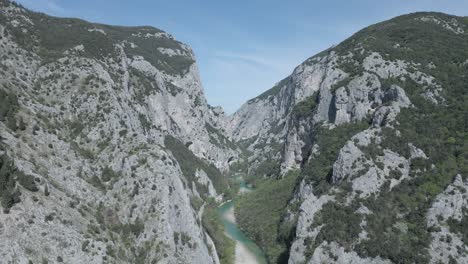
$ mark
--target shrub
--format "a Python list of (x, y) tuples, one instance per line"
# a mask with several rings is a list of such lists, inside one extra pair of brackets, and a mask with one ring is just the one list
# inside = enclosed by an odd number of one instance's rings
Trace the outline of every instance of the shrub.
[(76, 120), (69, 123), (68, 122), (68, 126), (70, 130), (70, 135), (74, 138), (78, 136), (82, 131), (85, 127), (84, 124), (77, 120)]
[(0, 194), (1, 204), (4, 209), (4, 212), (9, 212), (9, 209), (16, 203), (20, 202), (20, 196), (21, 194), (16, 185), (17, 182), (22, 186), (28, 190), (34, 192), (38, 191), (36, 184), (33, 177), (25, 174), (17, 169), (12, 160), (5, 154), (5, 155), (0, 156)]
[(122, 137), (126, 136), (128, 131), (126, 130), (128, 129), (123, 129), (119, 131), (119, 136)]
[(108, 182), (112, 180), (120, 177), (120, 173), (116, 172), (111, 168), (108, 166), (106, 166), (102, 171), (101, 178), (103, 182)]
[(50, 194), (49, 187), (47, 183), (44, 188), (44, 194), (45, 196), (49, 196)]
[(10, 93), (0, 89), (0, 121), (6, 123), (7, 127), (14, 131), (15, 131), (17, 127), (15, 115), (19, 109), (19, 105), (16, 94)]
[(132, 235), (136, 238), (138, 238), (143, 232), (145, 228), (145, 224), (144, 223), (141, 219), (137, 218), (134, 223), (119, 224), (113, 225), (111, 226), (111, 230), (115, 232), (119, 233), (124, 237), (128, 237)]
[(17, 179), (18, 183), (26, 189), (32, 192), (36, 192), (39, 191), (39, 190), (36, 184), (35, 180), (33, 176), (24, 174), (23, 172), (17, 171), (16, 176), (17, 174)]
[(403, 175), (401, 171), (397, 169), (393, 170), (392, 169), (389, 173), (390, 178), (392, 178), (398, 180), (403, 176), (401, 175)]
[(316, 125), (315, 130), (316, 131), (313, 142), (319, 146), (319, 151), (320, 155), (311, 158), (305, 157), (305, 159), (309, 161), (305, 163), (301, 172), (301, 176), (308, 182), (312, 184), (314, 188), (314, 194), (319, 195), (327, 191), (330, 186), (329, 179), (328, 179), (332, 173), (333, 162), (338, 158), (339, 151), (345, 144), (350, 137), (360, 131), (366, 129), (369, 125), (368, 120), (342, 125), (330, 130), (326, 127), (322, 127), (321, 124)]
[(88, 246), (90, 243), (90, 241), (88, 240), (86, 240), (82, 242), (81, 248), (83, 252), (87, 252), (88, 250)]
[(452, 218), (449, 218), (447, 222), (451, 232), (460, 234), (463, 242), (466, 244), (468, 243), (468, 209), (464, 209), (463, 212), (463, 216), (461, 220), (460, 221), (456, 219)]
[(88, 182), (96, 188), (102, 191), (105, 191), (106, 189), (105, 185), (104, 185), (99, 177), (95, 175), (93, 175), (89, 180)]
[(48, 222), (55, 220), (54, 219), (54, 214), (52, 213), (45, 216), (45, 221)]
[(335, 202), (329, 202), (323, 206), (321, 211), (315, 216), (312, 227), (317, 227), (323, 225), (318, 234), (315, 241), (311, 246), (318, 246), (324, 241), (335, 241), (343, 247), (348, 250), (352, 249), (353, 244), (361, 231), (360, 225), (362, 216), (359, 214), (355, 213), (359, 205), (355, 203), (349, 206), (345, 206)]
[(314, 94), (306, 98), (302, 101), (296, 104), (293, 109), (292, 112), (295, 117), (295, 118), (299, 119), (304, 118), (308, 116), (312, 116), (312, 112), (314, 111), (317, 106), (318, 100), (318, 92), (314, 92)]

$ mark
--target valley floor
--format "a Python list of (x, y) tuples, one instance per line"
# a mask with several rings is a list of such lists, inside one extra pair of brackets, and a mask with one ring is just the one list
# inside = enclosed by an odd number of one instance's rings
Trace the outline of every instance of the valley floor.
[[(264, 255), (261, 249), (241, 231), (236, 222), (234, 211), (234, 201), (229, 201), (219, 207), (218, 212), (223, 223), (225, 228), (226, 235), (230, 238), (235, 241), (236, 245), (235, 250), (235, 264), (263, 264), (267, 263)], [(238, 192), (242, 193), (251, 190), (245, 186), (241, 182), (241, 190)]]

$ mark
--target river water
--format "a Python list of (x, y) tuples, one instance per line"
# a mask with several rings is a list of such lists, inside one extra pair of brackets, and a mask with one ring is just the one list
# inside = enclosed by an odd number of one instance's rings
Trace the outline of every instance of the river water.
[[(248, 238), (237, 225), (236, 222), (234, 212), (234, 201), (230, 201), (225, 203), (218, 208), (218, 214), (219, 214), (225, 229), (226, 234), (232, 239), (236, 242), (235, 263), (238, 264), (266, 264), (267, 262), (266, 258), (263, 252), (259, 246), (255, 244), (255, 242)], [(240, 193), (251, 191), (254, 189), (247, 187), (245, 183), (241, 178), (240, 183)]]

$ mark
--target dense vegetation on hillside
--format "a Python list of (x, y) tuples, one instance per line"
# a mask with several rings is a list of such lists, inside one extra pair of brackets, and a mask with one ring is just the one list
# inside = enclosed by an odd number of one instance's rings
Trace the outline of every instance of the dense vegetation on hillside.
[(448, 223), (449, 227), (452, 232), (460, 234), (462, 239), (463, 243), (468, 244), (468, 210), (464, 208), (463, 213), (463, 215), (461, 220), (453, 219), (454, 218), (449, 219)]
[[(433, 70), (440, 69), (440, 66), (449, 67), (462, 64), (466, 59), (468, 55), (468, 51), (467, 47), (468, 41), (466, 34), (456, 34), (440, 25), (430, 22), (421, 21), (421, 18), (425, 16), (450, 21), (455, 17), (441, 13), (424, 13), (421, 12), (412, 14), (400, 16), (387, 21), (370, 26), (358, 32), (333, 49), (339, 52), (345, 53), (354, 48), (359, 44), (367, 51), (376, 51), (386, 56), (386, 59), (394, 60), (399, 59), (406, 61), (420, 62), (424, 68), (432, 62), (438, 67)], [(468, 25), (465, 17), (464, 24)], [(395, 48), (396, 43), (399, 47)], [(460, 22), (464, 20), (458, 19)]]
[[(373, 117), (369, 116), (367, 120), (337, 126), (332, 128), (316, 123), (303, 150), (305, 154), (299, 177), (312, 185), (315, 196), (326, 194), (332, 186), (339, 191), (335, 193), (337, 201), (327, 203), (316, 216), (310, 228), (322, 226), (315, 240), (306, 239), (306, 258), (310, 258), (322, 241), (334, 241), (347, 250), (356, 252), (362, 257), (381, 257), (397, 263), (427, 263), (429, 259), (429, 247), (432, 240), (431, 230), (426, 223), (426, 215), (434, 200), (453, 180), (456, 175), (468, 176), (468, 97), (467, 93), (468, 75), (468, 33), (456, 33), (442, 24), (431, 21), (422, 21), (422, 17), (433, 17), (453, 22), (455, 17), (437, 13), (417, 13), (403, 16), (365, 28), (337, 46), (322, 53), (322, 55), (335, 51), (340, 55), (348, 55), (350, 51), (358, 50), (349, 61), (342, 61), (338, 66), (351, 76), (330, 87), (333, 95), (337, 88), (346, 85), (355, 77), (363, 75), (363, 60), (373, 52), (377, 52), (387, 61), (403, 60), (412, 64), (408, 72), (419, 71), (435, 78), (435, 83), (443, 88), (437, 105), (425, 96), (428, 83), (414, 81), (410, 77), (381, 79), (382, 88), (386, 89), (392, 85), (402, 87), (414, 106), (402, 110), (390, 127), (383, 127), (381, 135), (382, 141), (378, 149), (371, 146), (361, 150), (372, 158), (384, 149), (388, 149), (408, 159), (410, 154), (409, 142), (424, 151), (428, 159), (412, 158), (409, 177), (391, 190), (387, 181), (379, 193), (366, 198), (356, 198), (347, 204), (344, 199), (353, 188), (345, 181), (333, 186), (330, 180), (339, 151), (352, 136), (371, 126)], [(273, 194), (264, 191), (274, 189), (275, 180), (269, 180), (254, 193), (244, 196), (239, 200), (238, 213), (241, 226), (262, 246), (273, 264), (282, 250), (276, 235), (280, 226), (277, 219), (269, 214), (283, 215), (286, 207), (270, 201), (277, 196), (289, 199), (285, 189), (292, 191), (295, 187), (287, 187)], [(297, 124), (313, 115), (318, 102), (318, 95), (314, 94), (292, 108), (292, 117)], [(448, 222), (453, 233), (458, 233), (466, 240), (466, 233), (463, 229), (466, 225), (466, 216), (460, 221), (452, 219)], [(365, 218), (367, 226), (362, 227), (363, 216), (355, 212), (361, 205), (373, 212)], [(356, 238), (363, 229), (369, 238), (358, 243)], [(278, 93), (278, 86), (264, 93), (261, 98)], [(268, 159), (271, 164), (269, 171), (274, 172), (278, 167), (276, 160)], [(398, 179), (402, 174), (392, 170), (389, 176)], [(318, 154), (310, 156), (314, 143)], [(458, 23), (468, 24), (468, 20), (457, 18)], [(253, 177), (272, 174), (257, 174)]]
[(293, 227), (286, 227), (280, 230), (279, 228), (284, 212), (292, 195), (296, 182), (298, 176), (298, 172), (292, 172), (280, 179), (267, 179), (255, 181), (257, 187), (253, 192), (242, 194), (236, 202), (235, 209), (236, 218), (240, 226), (264, 251), (271, 263), (282, 263), (287, 262), (290, 232), (294, 232)]
[(177, 139), (169, 135), (165, 137), (165, 145), (172, 153), (179, 164), (182, 171), (189, 184), (195, 184), (199, 193), (206, 198), (208, 193), (207, 186), (200, 184), (195, 177), (197, 170), (203, 170), (208, 176), (212, 182), (214, 187), (219, 194), (224, 193), (227, 198), (232, 197), (232, 191), (229, 185), (229, 180), (225, 177), (222, 174), (215, 166), (204, 161), (195, 156), (184, 144)]
[[(36, 184), (34, 177), (27, 175), (22, 172), (18, 170), (14, 163), (5, 153), (0, 156), (0, 203), (3, 208), (3, 213), (8, 213), (11, 207), (16, 203), (20, 202), (21, 198), (20, 199), (21, 192), (19, 186), (20, 185), (27, 190), (32, 192), (36, 192), (39, 190)], [(0, 144), (0, 152), (3, 149)]]
[(216, 210), (218, 204), (212, 198), (208, 196), (208, 191), (207, 186), (199, 183), (195, 175), (198, 170), (204, 170), (212, 182), (214, 187), (219, 194), (224, 193), (225, 199), (231, 199), (234, 195), (237, 189), (236, 187), (229, 187), (235, 184), (226, 177), (213, 165), (209, 164), (195, 156), (184, 144), (177, 139), (171, 136), (166, 136), (165, 141), (165, 146), (170, 150), (172, 154), (178, 162), (184, 176), (190, 185), (195, 184), (199, 194), (203, 197), (200, 199), (192, 196), (192, 205), (194, 209), (199, 210), (204, 203), (204, 209), (202, 219), (203, 226), (215, 243), (216, 249), (222, 264), (232, 264), (234, 260), (234, 254), (235, 246), (234, 242), (225, 235), (223, 226), (220, 218)]
[[(384, 54), (390, 59), (401, 59), (425, 64), (434, 63), (435, 67), (423, 67), (419, 69), (436, 77), (437, 82), (444, 88), (443, 95), (445, 101), (441, 104), (437, 105), (422, 97), (424, 87), (415, 83), (408, 78), (404, 81), (393, 79), (389, 81), (404, 88), (414, 106), (413, 108), (405, 109), (398, 115), (395, 125), (400, 134), (389, 128), (384, 128), (382, 147), (389, 149), (405, 157), (409, 155), (408, 143), (412, 143), (426, 153), (428, 160), (419, 159), (412, 162), (410, 178), (391, 190), (387, 187), (379, 194), (366, 199), (359, 199), (348, 206), (328, 204), (316, 218), (316, 224), (325, 223), (316, 240), (315, 247), (323, 240), (336, 241), (345, 248), (356, 251), (363, 257), (381, 257), (389, 259), (396, 263), (425, 263), (429, 260), (428, 249), (432, 238), (425, 219), (428, 210), (437, 195), (442, 192), (457, 174), (468, 176), (468, 124), (467, 120), (468, 98), (466, 87), (468, 80), (467, 72), (468, 66), (464, 62), (468, 57), (468, 38), (464, 34), (456, 35), (426, 23), (415, 21), (413, 15), (398, 18), (363, 30), (337, 47), (344, 52), (361, 40), (366, 48)], [(367, 231), (369, 239), (358, 244), (348, 235), (357, 233), (361, 230), (359, 216), (354, 212), (359, 204), (364, 205), (373, 212), (367, 219)], [(403, 45), (405, 49), (393, 49), (396, 43)], [(310, 245), (309, 258), (313, 252), (314, 245)], [(320, 166), (311, 166), (316, 174)], [(340, 216), (339, 212), (349, 212), (345, 215)]]
[[(101, 59), (107, 56), (114, 57), (118, 54), (118, 50), (115, 45), (123, 41), (135, 44), (134, 46), (124, 45), (125, 52), (130, 55), (135, 55), (142, 56), (157, 68), (169, 74), (176, 75), (184, 74), (195, 61), (190, 57), (181, 55), (169, 56), (154, 47), (174, 49), (182, 49), (183, 44), (171, 38), (167, 37), (163, 31), (149, 26), (134, 27), (114, 26), (92, 23), (80, 19), (72, 18), (60, 18), (52, 17), (42, 13), (30, 12), (29, 16), (35, 25), (28, 28), (28, 32), (23, 32), (22, 27), (9, 27), (8, 29), (13, 35), (17, 43), (27, 50), (34, 50), (43, 58), (45, 62), (51, 61), (61, 57), (64, 51), (73, 48), (79, 43), (84, 46), (83, 55), (88, 57)], [(6, 5), (6, 1), (2, 0), (0, 5)], [(0, 15), (0, 22), (5, 18)], [(103, 34), (100, 30), (104, 30)], [(67, 27), (63, 26), (65, 23)]]
[(314, 137), (313, 142), (318, 145), (318, 150), (319, 154), (311, 158), (306, 157), (307, 162), (302, 166), (301, 175), (306, 181), (311, 183), (314, 188), (314, 192), (318, 195), (325, 193), (331, 186), (330, 179), (333, 164), (337, 158), (339, 151), (352, 136), (361, 131), (369, 127), (369, 120), (362, 120), (364, 121), (345, 124), (330, 130), (328, 127), (323, 127), (322, 124), (318, 124), (314, 130), (315, 132), (313, 136)]
[[(415, 177), (419, 170), (425, 171), (413, 179), (406, 181), (395, 189), (382, 195), (374, 200), (365, 201), (376, 211), (371, 220), (374, 227), (371, 238), (361, 250), (366, 255), (376, 256), (377, 255), (386, 256), (392, 260), (398, 260), (404, 263), (418, 262), (427, 259), (427, 247), (430, 240), (424, 217), (436, 195), (442, 192), (458, 173), (466, 178), (468, 174), (468, 125), (467, 121), (468, 97), (466, 91), (468, 77), (462, 73), (467, 71), (466, 67), (441, 69), (449, 77), (437, 79), (445, 89), (446, 104), (437, 106), (420, 97), (417, 87), (405, 87), (409, 91), (414, 91), (411, 98), (416, 107), (402, 112), (397, 119), (400, 124), (398, 128), (401, 133), (401, 139), (396, 138), (393, 134), (389, 134), (384, 143), (394, 150), (404, 154), (407, 142), (411, 142), (422, 149), (430, 160), (414, 163), (411, 172)], [(391, 225), (393, 221), (384, 221), (385, 218), (396, 219), (400, 214), (405, 214), (404, 221), (410, 227), (409, 232), (405, 236), (395, 237), (399, 233), (387, 234), (382, 237), (381, 231)], [(383, 240), (400, 244), (398, 246), (381, 244)], [(386, 206), (389, 210), (382, 211), (382, 206)]]
[(0, 122), (4, 122), (7, 126), (9, 128), (12, 130), (16, 130), (17, 126), (16, 113), (18, 111), (19, 107), (18, 101), (16, 95), (12, 93), (9, 93), (1, 89), (0, 90)]
[(216, 247), (217, 253), (220, 259), (221, 264), (234, 264), (235, 256), (235, 242), (226, 236), (224, 227), (222, 223), (219, 215), (217, 209), (218, 204), (210, 201), (205, 205), (203, 217), (203, 225), (212, 239)]

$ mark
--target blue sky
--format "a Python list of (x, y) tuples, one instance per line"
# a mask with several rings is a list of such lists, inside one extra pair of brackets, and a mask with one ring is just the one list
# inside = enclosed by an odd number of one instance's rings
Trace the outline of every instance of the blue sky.
[(290, 74), (295, 67), (309, 57), (332, 45), (337, 44), (363, 27), (402, 14), (418, 11), (438, 11), (458, 15), (468, 16), (468, 0), (332, 0), (321, 1), (317, 0), (234, 0), (230, 1), (216, 0), (132, 0), (17, 0), (23, 5), (34, 10), (57, 16), (78, 17), (94, 22), (123, 25), (151, 25), (171, 33), (177, 39), (190, 45), (195, 52), (208, 102), (212, 105), (221, 105), (227, 113), (231, 113), (240, 107), (244, 102), (270, 88), (278, 81)]

